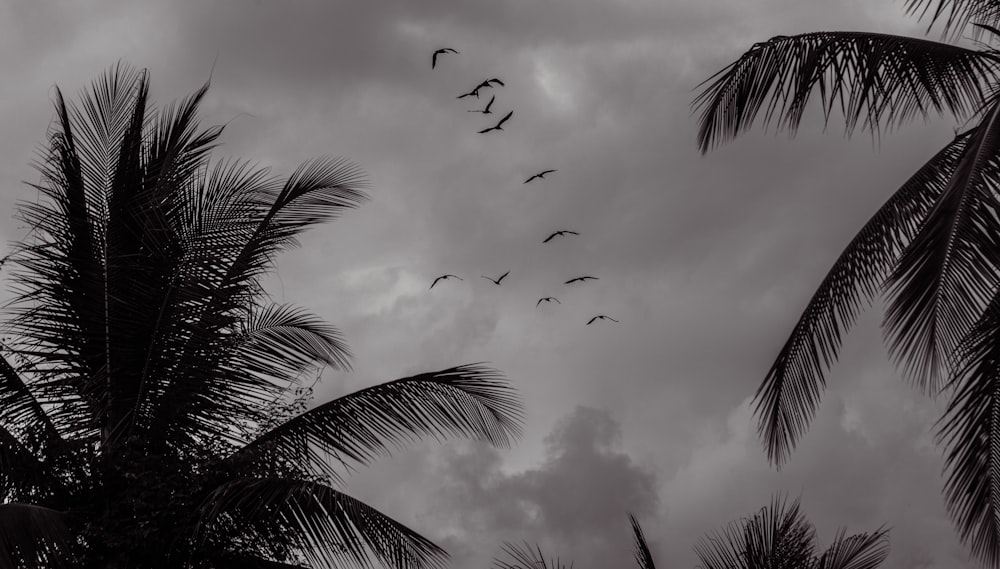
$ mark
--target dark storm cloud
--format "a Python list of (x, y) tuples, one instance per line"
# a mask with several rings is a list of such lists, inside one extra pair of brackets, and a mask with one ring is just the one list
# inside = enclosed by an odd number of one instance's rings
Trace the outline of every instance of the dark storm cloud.
[(447, 505), (449, 514), (438, 521), (453, 530), (442, 542), (452, 553), (456, 567), (487, 566), (491, 554), (497, 554), (502, 541), (539, 543), (547, 556), (575, 559), (580, 567), (613, 567), (627, 561), (629, 553), (627, 510), (642, 518), (652, 515), (658, 506), (656, 474), (648, 467), (638, 464), (621, 448), (622, 434), (619, 424), (604, 410), (579, 407), (561, 420), (545, 440), (545, 456), (539, 466), (506, 475), (500, 470), (501, 460), (496, 452), (482, 449), (461, 453), (446, 453), (443, 487), (435, 498)]

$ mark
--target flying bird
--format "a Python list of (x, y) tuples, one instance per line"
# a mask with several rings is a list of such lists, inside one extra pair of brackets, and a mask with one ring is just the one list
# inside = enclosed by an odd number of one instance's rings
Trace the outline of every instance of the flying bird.
[(552, 169), (548, 169), (533, 175), (523, 182), (526, 184), (532, 181), (537, 178), (538, 179), (544, 179), (544, 176), (547, 174), (556, 172), (558, 170)]
[(571, 284), (578, 281), (583, 282), (590, 280), (599, 280), (599, 277), (587, 276), (579, 276), (581, 277), (576, 277), (569, 280), (563, 284)]
[(440, 276), (435, 279), (434, 280), (431, 285), (430, 288), (431, 289), (441, 280), (450, 278), (454, 278), (458, 280), (463, 280), (463, 279), (455, 275), (450, 274), (446, 274), (441, 276)]
[(561, 303), (557, 298), (553, 297), (542, 297), (544, 298), (540, 298), (536, 304), (536, 309), (540, 304), (542, 302), (555, 302), (561, 304)]
[(436, 65), (437, 57), (441, 54), (449, 53), (458, 54), (459, 52), (451, 48), (443, 48), (435, 51), (432, 56), (432, 69), (434, 69)]
[(492, 114), (490, 109), (495, 99), (493, 95), (483, 110), (469, 110), (466, 112), (473, 112), (485, 114)]
[(547, 243), (557, 236), (561, 236), (569, 234), (574, 235), (579, 235), (579, 233), (574, 231), (568, 230), (560, 230), (553, 233), (544, 240), (543, 243)]
[(500, 278), (494, 279), (493, 278), (486, 276), (482, 276), (482, 278), (485, 278), (489, 280), (495, 284), (499, 286), (500, 285), (502, 280), (511, 272), (509, 270), (499, 277)]
[(479, 84), (475, 89), (478, 90), (484, 88), (492, 88), (496, 84), (502, 86), (506, 86), (500, 79), (496, 78), (492, 78), (484, 81)]
[(609, 320), (617, 323), (620, 322), (616, 320), (605, 315), (598, 315), (596, 316), (595, 316), (587, 322), (587, 326), (591, 324), (595, 321), (599, 319), (605, 320)]
[(476, 88), (471, 91), (467, 93), (462, 94), (456, 97), (457, 99), (466, 98), (464, 97), (475, 96), (478, 100), (479, 96), (479, 91), (480, 87), (477, 86)]
[(514, 111), (511, 111), (501, 119), (495, 126), (479, 131), (477, 133), (483, 134), (489, 132), (493, 130), (503, 130), (502, 126), (512, 115)]

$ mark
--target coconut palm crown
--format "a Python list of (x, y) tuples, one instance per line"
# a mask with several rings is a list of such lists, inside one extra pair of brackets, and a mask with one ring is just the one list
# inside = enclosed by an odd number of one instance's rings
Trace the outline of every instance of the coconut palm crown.
[(482, 365), (464, 365), (376, 385), (310, 408), (286, 397), (303, 379), (323, 368), (349, 370), (349, 351), (337, 329), (296, 307), (268, 302), (260, 284), (276, 256), (309, 227), (334, 218), (365, 200), (363, 172), (345, 159), (318, 159), (305, 163), (285, 179), (240, 160), (209, 161), (223, 128), (199, 128), (196, 113), (209, 85), (176, 104), (154, 109), (149, 100), (149, 75), (120, 63), (98, 78), (74, 105), (55, 92), (55, 118), (39, 158), (38, 199), (19, 206), (19, 217), (32, 228), (4, 264), (14, 282), (11, 316), (0, 350), (0, 567), (207, 568), (368, 567), (374, 562), (397, 568), (439, 567), (445, 551), (412, 530), (342, 491), (345, 473), (420, 437), (470, 437), (505, 447), (520, 435), (522, 403), (499, 372)]
[[(1000, 38), (1000, 3), (995, 0), (906, 0), (907, 11), (941, 25), (943, 41), (861, 32), (821, 32), (777, 37), (755, 44), (740, 58), (703, 83), (694, 107), (701, 112), (698, 145), (703, 152), (749, 129), (762, 114), (765, 123), (795, 132), (812, 100), (827, 121), (838, 111), (845, 119), (848, 135), (859, 125), (878, 136), (881, 131), (932, 113), (951, 115), (964, 126), (890, 197), (841, 253), (807, 305), (754, 397), (759, 431), (771, 461), (780, 467), (809, 427), (826, 384), (825, 374), (838, 356), (842, 339), (860, 312), (881, 294), (885, 297), (884, 333), (891, 356), (911, 382), (932, 395), (947, 394), (948, 406), (936, 429), (946, 454), (946, 502), (960, 536), (977, 558), (992, 567), (1000, 567), (1000, 296), (1000, 52), (990, 46)], [(948, 42), (967, 30), (978, 43), (974, 48)]]

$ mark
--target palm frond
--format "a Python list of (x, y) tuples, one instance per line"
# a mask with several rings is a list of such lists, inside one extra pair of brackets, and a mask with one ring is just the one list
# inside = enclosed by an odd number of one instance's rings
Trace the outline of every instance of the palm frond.
[(546, 559), (541, 549), (537, 544), (533, 547), (526, 542), (520, 546), (506, 542), (501, 547), (502, 551), (510, 559), (505, 559), (498, 557), (494, 559), (494, 566), (498, 569), (572, 569), (573, 565), (572, 560), (567, 566), (559, 557)]
[(628, 515), (633, 532), (633, 551), (634, 557), (640, 569), (655, 569), (655, 564), (648, 546), (642, 529), (635, 516), (630, 513)]
[(773, 567), (809, 567), (813, 558), (815, 530), (801, 512), (798, 499), (788, 505), (782, 497), (775, 497), (770, 505), (763, 508), (752, 517), (730, 523), (723, 531), (710, 534), (698, 542), (694, 548), (703, 569), (765, 569)]
[(968, 133), (958, 136), (935, 155), (900, 187), (862, 228), (840, 255), (810, 300), (754, 397), (759, 432), (770, 460), (780, 467), (787, 461), (792, 449), (805, 432), (818, 407), (821, 392), (825, 385), (825, 373), (837, 358), (843, 337), (861, 311), (871, 303), (902, 250), (915, 235), (923, 220), (944, 191), (964, 154), (969, 138)]
[(886, 282), (890, 298), (885, 317), (885, 326), (891, 354), (917, 385), (935, 394), (940, 388), (940, 377), (953, 351), (981, 314), (997, 286), (1000, 269), (1000, 240), (992, 229), (1000, 209), (1000, 204), (994, 192), (1000, 185), (1000, 166), (994, 158), (1000, 150), (1000, 98), (975, 130), (947, 186), (915, 237), (907, 246)]
[[(928, 33), (937, 22), (942, 22), (942, 34), (946, 37), (950, 35), (956, 37), (962, 33), (970, 23), (993, 24), (997, 23), (997, 3), (989, 0), (907, 0), (905, 6), (908, 14), (915, 14), (919, 18), (929, 17)], [(979, 38), (978, 31), (973, 31), (973, 37)]]
[(759, 113), (764, 109), (764, 124), (775, 121), (777, 127), (796, 132), (813, 91), (817, 88), (824, 119), (828, 122), (836, 106), (844, 117), (849, 135), (859, 122), (876, 135), (881, 126), (892, 127), (934, 110), (942, 114), (947, 111), (958, 117), (968, 116), (977, 111), (984, 100), (986, 85), (996, 77), (998, 60), (993, 54), (921, 39), (860, 32), (817, 32), (793, 36), (778, 36), (756, 44), (736, 61), (702, 83), (704, 89), (693, 101), (694, 110), (701, 110), (698, 144), (703, 153), (751, 128)]
[(523, 412), (520, 399), (503, 376), (495, 370), (478, 364), (472, 364), (406, 377), (361, 390), (326, 403), (299, 415), (263, 434), (230, 457), (228, 462), (285, 460), (335, 476), (340, 476), (328, 459), (332, 459), (347, 467), (346, 459), (365, 465), (377, 456), (389, 454), (391, 445), (397, 448), (422, 436), (431, 436), (437, 439), (452, 437), (476, 438), (504, 448), (520, 435)]
[(840, 530), (834, 541), (815, 562), (814, 569), (874, 569), (884, 562), (889, 553), (888, 529), (881, 528), (870, 534), (867, 533), (845, 536), (845, 530)]
[(412, 530), (369, 506), (331, 487), (313, 482), (281, 478), (263, 478), (228, 482), (214, 490), (200, 507), (201, 520), (199, 524), (201, 534), (210, 533), (213, 520), (223, 513), (230, 513), (247, 523), (259, 518), (280, 517), (298, 528), (297, 544), (311, 563), (340, 566), (346, 562), (359, 567), (370, 567), (370, 553), (385, 565), (401, 569), (442, 568), (447, 555), (444, 551)]
[(34, 505), (19, 503), (0, 504), (0, 569), (26, 569), (60, 567), (65, 563), (62, 555), (71, 544), (71, 538), (66, 526), (65, 513)]
[(303, 565), (286, 563), (274, 561), (248, 555), (225, 552), (209, 554), (213, 569), (310, 569)]
[(310, 366), (320, 363), (342, 370), (350, 369), (350, 352), (340, 332), (320, 319), (301, 310), (287, 305), (274, 305), (255, 311), (245, 323), (242, 333), (235, 341), (238, 345), (239, 359), (237, 364), (250, 372), (294, 377)]
[[(232, 323), (233, 313), (247, 310), (260, 291), (258, 279), (267, 269), (278, 251), (296, 244), (295, 237), (312, 225), (335, 218), (345, 209), (355, 207), (367, 197), (358, 188), (365, 185), (363, 173), (357, 166), (345, 160), (319, 159), (301, 165), (280, 188), (266, 180), (252, 187), (255, 210), (251, 218), (253, 225), (240, 242), (240, 246), (219, 260), (221, 272), (209, 296), (210, 301), (192, 327), (194, 334), (186, 341), (182, 351), (186, 354), (208, 354), (228, 348), (219, 344), (219, 330)], [(233, 374), (220, 374), (207, 379), (181, 367), (177, 369), (158, 406), (156, 423), (204, 436), (223, 436), (226, 426), (216, 424), (212, 417), (214, 400), (228, 405), (236, 392)], [(245, 395), (255, 401), (273, 398), (273, 391), (267, 385), (245, 375), (239, 378)], [(193, 363), (202, 362), (196, 358)]]
[(973, 555), (992, 568), (1000, 562), (1000, 344), (997, 340), (1000, 329), (1000, 297), (995, 297), (984, 315), (965, 339), (959, 350), (961, 358), (948, 385), (956, 388), (938, 425), (937, 439), (946, 445), (946, 499), (949, 512), (957, 525), (961, 539), (970, 545)]

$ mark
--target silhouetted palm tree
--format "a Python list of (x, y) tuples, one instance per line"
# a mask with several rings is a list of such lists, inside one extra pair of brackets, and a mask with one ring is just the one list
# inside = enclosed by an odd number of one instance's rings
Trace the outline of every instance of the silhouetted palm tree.
[[(723, 531), (714, 533), (702, 539), (694, 548), (703, 569), (874, 569), (884, 561), (888, 554), (888, 529), (881, 528), (870, 534), (866, 533), (846, 536), (844, 529), (838, 532), (832, 544), (822, 554), (817, 554), (815, 529), (800, 511), (799, 501), (788, 504), (781, 497), (775, 497), (771, 504), (750, 517), (730, 523)], [(496, 558), (494, 564), (499, 569), (568, 569), (559, 559), (546, 562), (540, 546), (517, 546), (507, 542), (502, 549), (506, 558)], [(639, 569), (657, 569), (640, 524), (633, 515), (628, 514), (633, 534), (633, 554)]]
[[(798, 127), (811, 94), (817, 89), (825, 120), (837, 109), (844, 113), (848, 135), (859, 123), (874, 132), (934, 111), (951, 113), (973, 126), (953, 139), (910, 178), (866, 224), (838, 258), (805, 309), (755, 396), (758, 427), (771, 461), (781, 466), (815, 414), (828, 368), (837, 357), (843, 336), (859, 314), (880, 292), (888, 297), (884, 326), (892, 358), (915, 384), (933, 395), (945, 390), (951, 397), (937, 434), (946, 449), (948, 507), (962, 537), (977, 557), (992, 566), (1000, 566), (1000, 448), (1000, 200), (1000, 53), (984, 45), (978, 50), (921, 39), (859, 32), (821, 32), (792, 36), (778, 36), (756, 45), (709, 81), (694, 103), (702, 111), (698, 143), (703, 152), (751, 127), (758, 114), (793, 132)], [(908, 9), (944, 22), (945, 32), (956, 35), (975, 19), (975, 34), (999, 38), (1000, 4), (993, 0), (907, 0)]]
[(500, 373), (480, 365), (465, 365), (376, 385), (308, 409), (285, 406), (286, 417), (271, 416), (301, 377), (325, 366), (345, 370), (350, 356), (338, 330), (299, 309), (266, 302), (260, 283), (276, 255), (309, 226), (332, 219), (364, 200), (362, 171), (344, 160), (321, 159), (304, 164), (285, 180), (242, 161), (208, 162), (223, 128), (199, 129), (195, 115), (208, 85), (179, 103), (153, 111), (148, 100), (148, 75), (120, 64), (95, 81), (78, 106), (67, 104), (56, 90), (56, 118), (40, 160), (39, 200), (21, 206), (20, 215), (33, 229), (12, 255), (16, 296), (0, 369), (0, 568), (71, 566), (113, 568), (172, 567), (254, 568), (368, 566), (372, 558), (394, 567), (439, 567), (446, 553), (419, 534), (340, 490), (343, 474), (419, 437), (475, 437), (503, 447), (518, 436), (522, 414), (519, 400)]

